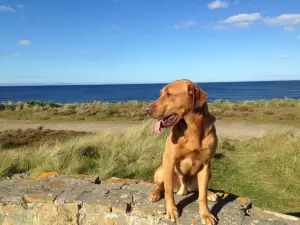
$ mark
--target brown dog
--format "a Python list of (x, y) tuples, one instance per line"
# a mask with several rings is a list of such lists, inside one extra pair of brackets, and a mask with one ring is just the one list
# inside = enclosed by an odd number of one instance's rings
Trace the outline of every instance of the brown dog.
[(161, 90), (160, 98), (148, 106), (147, 113), (153, 117), (158, 119), (155, 129), (155, 133), (160, 133), (162, 128), (173, 127), (171, 132), (167, 139), (165, 150), (163, 157), (163, 163), (155, 172), (154, 179), (157, 189), (149, 195), (149, 200), (152, 202), (157, 201), (162, 198), (165, 192), (167, 218), (174, 221), (178, 216), (178, 210), (175, 204), (173, 192), (177, 192), (177, 194), (182, 195), (190, 191), (199, 190), (199, 198), (200, 216), (203, 224), (214, 225), (216, 220), (214, 216), (209, 212), (207, 200), (216, 201), (216, 194), (207, 191), (208, 185), (211, 178), (211, 160), (215, 153), (217, 145), (217, 138), (214, 123), (216, 118), (208, 112), (207, 94), (195, 84), (188, 80), (179, 80), (169, 84)]

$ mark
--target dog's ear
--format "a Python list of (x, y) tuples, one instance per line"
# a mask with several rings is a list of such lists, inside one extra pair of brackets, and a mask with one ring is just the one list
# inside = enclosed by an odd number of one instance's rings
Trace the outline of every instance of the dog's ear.
[(200, 108), (207, 102), (207, 98), (208, 96), (206, 92), (205, 92), (201, 89), (195, 84), (190, 84), (188, 87), (188, 92), (191, 97), (192, 97), (193, 103), (193, 108)]

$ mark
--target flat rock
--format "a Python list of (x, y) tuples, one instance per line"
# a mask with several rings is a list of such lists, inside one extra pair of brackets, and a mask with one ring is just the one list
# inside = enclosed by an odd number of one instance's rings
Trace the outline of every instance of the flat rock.
[[(9, 180), (0, 181), (0, 224), (29, 225), (29, 224), (38, 225), (56, 225), (73, 224), (85, 225), (108, 224), (120, 225), (131, 224), (141, 225), (152, 224), (171, 224), (186, 225), (201, 224), (199, 213), (199, 208), (197, 203), (198, 193), (190, 193), (184, 196), (179, 196), (175, 195), (175, 200), (180, 213), (180, 216), (174, 224), (165, 218), (165, 200), (163, 199), (155, 203), (148, 202), (148, 195), (155, 187), (153, 184), (142, 181), (112, 178), (101, 182), (98, 176), (77, 175), (71, 176), (63, 176), (53, 172), (46, 173), (37, 173), (30, 175), (25, 174), (15, 175)], [(218, 202), (209, 202), (209, 208), (213, 214), (217, 217), (220, 225), (293, 225), (300, 224), (300, 220), (294, 217), (280, 216), (283, 214), (267, 213), (263, 210), (254, 207), (249, 199), (224, 193), (218, 193), (219, 197)]]

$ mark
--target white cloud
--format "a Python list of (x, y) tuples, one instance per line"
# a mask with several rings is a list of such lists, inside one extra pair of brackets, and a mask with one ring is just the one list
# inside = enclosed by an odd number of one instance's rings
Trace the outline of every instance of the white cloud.
[(17, 57), (20, 56), (21, 56), (21, 54), (16, 52), (14, 53), (12, 53), (12, 55)]
[(239, 22), (241, 23), (237, 23), (234, 25), (240, 28), (248, 28), (250, 24), (249, 22)]
[(283, 14), (277, 17), (268, 17), (264, 19), (265, 24), (270, 25), (291, 25), (300, 24), (300, 14)]
[(196, 26), (197, 24), (198, 23), (194, 20), (188, 20), (184, 21), (180, 21), (179, 23), (174, 25), (173, 28), (176, 29), (187, 29), (193, 26)]
[(284, 31), (287, 32), (291, 32), (295, 31), (295, 28), (291, 27), (284, 27)]
[(260, 20), (261, 18), (261, 17), (260, 13), (254, 13), (250, 14), (238, 14), (230, 17), (220, 22), (227, 24), (234, 24), (247, 23), (251, 24), (256, 22)]
[(222, 24), (218, 24), (214, 26), (213, 29), (218, 30), (231, 30), (231, 28)]
[(279, 54), (279, 58), (290, 58), (292, 56), (285, 54), (281, 54), (280, 56)]
[(240, 14), (234, 15), (222, 21), (219, 21), (219, 24), (223, 24), (234, 25), (237, 27), (242, 28), (247, 28), (252, 24), (256, 23), (257, 22), (262, 18), (260, 14), (261, 13), (253, 13), (251, 14)]
[(19, 45), (23, 45), (24, 46), (29, 45), (32, 43), (28, 40), (20, 40), (16, 43)]
[(12, 8), (8, 6), (2, 5), (0, 5), (0, 12), (15, 12), (15, 9)]
[(216, 1), (210, 2), (207, 6), (208, 8), (212, 10), (220, 8), (228, 8), (229, 3), (225, 1), (218, 0), (214, 0)]

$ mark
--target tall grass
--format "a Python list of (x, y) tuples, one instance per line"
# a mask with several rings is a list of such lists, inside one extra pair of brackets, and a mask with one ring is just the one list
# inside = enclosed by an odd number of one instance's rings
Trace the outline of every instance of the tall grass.
[(134, 129), (129, 129), (123, 133), (116, 133), (109, 131), (92, 135), (87, 135), (80, 137), (75, 137), (64, 142), (58, 142), (55, 146), (42, 145), (39, 147), (26, 147), (14, 149), (7, 149), (0, 151), (0, 157), (4, 159), (0, 166), (0, 173), (2, 177), (9, 176), (14, 173), (28, 171), (56, 171), (63, 174), (81, 173), (94, 174), (99, 175), (103, 179), (113, 176), (142, 179), (150, 179), (153, 174), (153, 170), (158, 167), (161, 161), (161, 157), (164, 144), (165, 136), (158, 136), (152, 133), (148, 122), (142, 126)]
[[(152, 181), (155, 169), (161, 164), (166, 134), (159, 136), (153, 133), (150, 122), (145, 122), (142, 127), (128, 129), (124, 133), (108, 131), (102, 133), (71, 138), (66, 141), (59, 141), (53, 146), (44, 145), (32, 147), (28, 146), (16, 148), (0, 149), (0, 173), (2, 178), (21, 172), (50, 171), (56, 171), (61, 174), (72, 174), (76, 173), (97, 174), (103, 179), (114, 176), (124, 178), (132, 178)], [(210, 187), (214, 189), (224, 191), (251, 198), (255, 205), (269, 209), (284, 212), (294, 212), (299, 211), (300, 173), (300, 137), (294, 137), (290, 131), (283, 131), (279, 133), (270, 133), (260, 138), (254, 138), (246, 140), (228, 140), (220, 138), (217, 155), (213, 163), (213, 178)]]
[(48, 103), (33, 101), (31, 102), (25, 102), (27, 103), (19, 102), (14, 103), (12, 102), (0, 103), (0, 118), (11, 119), (24, 119), (47, 120), (72, 120), (70, 121), (79, 120), (103, 120), (107, 119), (114, 120), (126, 119), (137, 120), (142, 120), (146, 116), (143, 108), (149, 103), (143, 102), (139, 102), (135, 101), (115, 103), (101, 102), (83, 103), (61, 104), (49, 102)]
[[(115, 103), (99, 102), (65, 104), (34, 102), (34, 101), (25, 103), (21, 102), (16, 103), (10, 102), (4, 103), (0, 103), (0, 118), (5, 119), (12, 119), (17, 120), (21, 119), (30, 120), (68, 121), (75, 121), (84, 120), (88, 121), (113, 120), (119, 121), (122, 120), (127, 121), (129, 120), (134, 121), (147, 120), (148, 118), (145, 114), (144, 108), (150, 103), (148, 102), (140, 102), (136, 101)], [(264, 100), (254, 101), (232, 102), (228, 101), (218, 100), (209, 104), (210, 111), (219, 119), (236, 120), (248, 120), (252, 122), (256, 121), (261, 122), (276, 122), (287, 123), (300, 126), (300, 100), (287, 99), (275, 99), (268, 101)]]
[(221, 160), (216, 160), (213, 165), (213, 177), (212, 187), (224, 190), (244, 196), (249, 196), (256, 205), (264, 208), (286, 212), (298, 212), (300, 199), (299, 195), (300, 189), (300, 136), (295, 137), (289, 130), (284, 130), (277, 133), (270, 133), (265, 135), (261, 138), (253, 138), (246, 140), (227, 141), (221, 139), (218, 153), (224, 156)]

